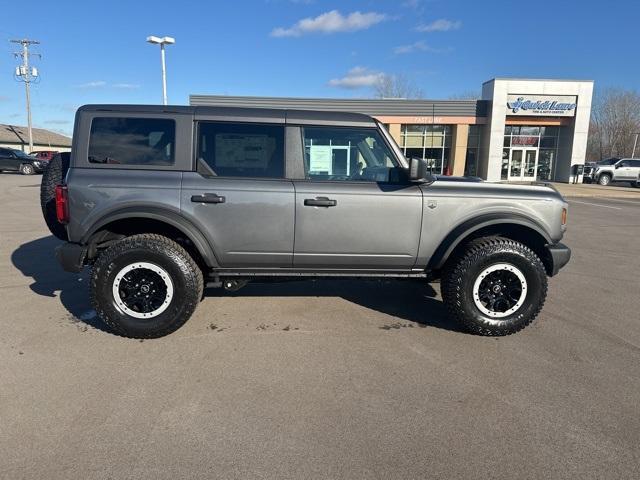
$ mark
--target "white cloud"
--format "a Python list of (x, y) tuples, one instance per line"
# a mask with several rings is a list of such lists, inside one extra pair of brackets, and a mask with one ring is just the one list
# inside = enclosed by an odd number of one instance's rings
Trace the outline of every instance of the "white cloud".
[(102, 80), (98, 80), (76, 85), (76, 88), (87, 89), (110, 88), (121, 89), (125, 89), (130, 90), (140, 88), (140, 85), (131, 83), (114, 83), (112, 84)]
[(349, 89), (355, 89), (373, 86), (382, 81), (387, 75), (382, 72), (376, 72), (363, 67), (356, 66), (348, 71), (344, 77), (329, 80), (328, 85), (333, 87)]
[(77, 88), (101, 88), (106, 86), (107, 82), (102, 80), (98, 80), (96, 81), (92, 81), (78, 85), (77, 84)]
[(132, 89), (136, 89), (140, 88), (140, 84), (122, 83), (117, 83), (112, 85), (113, 88), (123, 89), (127, 89), (131, 90)]
[(394, 54), (406, 54), (411, 53), (416, 51), (420, 51), (434, 53), (443, 53), (447, 52), (451, 50), (451, 48), (438, 48), (432, 47), (428, 45), (423, 41), (418, 41), (411, 44), (394, 47)]
[(459, 29), (462, 25), (462, 21), (453, 21), (446, 19), (439, 19), (427, 24), (421, 24), (415, 29), (421, 32), (431, 32), (446, 31), (455, 30)]
[(328, 34), (340, 32), (351, 32), (366, 29), (387, 19), (387, 15), (375, 12), (367, 12), (363, 13), (358, 11), (343, 16), (338, 10), (332, 10), (313, 18), (309, 17), (298, 21), (292, 26), (288, 28), (277, 27), (271, 32), (271, 36), (276, 37), (296, 37), (307, 34), (318, 33)]

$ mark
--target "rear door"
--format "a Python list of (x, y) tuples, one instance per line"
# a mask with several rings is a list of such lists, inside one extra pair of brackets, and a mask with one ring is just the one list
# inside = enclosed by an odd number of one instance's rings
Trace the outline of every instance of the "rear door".
[(304, 180), (295, 180), (296, 211), (294, 266), (300, 268), (391, 270), (409, 270), (414, 266), (418, 250), (422, 220), (422, 193), (419, 187), (402, 179), (401, 170), (388, 144), (376, 128), (305, 126), (302, 130), (304, 154)]
[(284, 116), (281, 121), (275, 123), (212, 121), (199, 121), (196, 125), (196, 171), (183, 173), (181, 201), (181, 211), (201, 228), (211, 243), (221, 267), (230, 268), (271, 268), (292, 267), (294, 231), (294, 189), (292, 181), (285, 179), (284, 132)]

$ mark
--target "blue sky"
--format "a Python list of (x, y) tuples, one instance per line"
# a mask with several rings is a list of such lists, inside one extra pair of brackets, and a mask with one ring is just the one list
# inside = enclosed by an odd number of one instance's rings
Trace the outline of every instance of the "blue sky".
[(371, 97), (371, 84), (383, 75), (400, 74), (410, 79), (429, 98), (444, 98), (479, 89), (482, 82), (496, 76), (594, 79), (598, 88), (610, 86), (637, 89), (640, 85), (640, 37), (636, 32), (640, 10), (635, 1), (600, 2), (571, 0), (501, 1), (410, 0), (380, 1), (278, 0), (199, 1), (56, 1), (32, 0), (28, 3), (4, 2), (0, 39), (0, 123), (26, 124), (23, 86), (14, 80), (11, 38), (29, 37), (43, 42), (33, 50), (44, 55), (36, 63), (42, 76), (32, 93), (34, 126), (71, 133), (74, 109), (84, 103), (159, 103), (161, 99), (159, 48), (145, 43), (146, 35), (174, 36), (177, 43), (167, 49), (169, 103), (187, 105), (189, 93), (215, 94), (332, 97)]

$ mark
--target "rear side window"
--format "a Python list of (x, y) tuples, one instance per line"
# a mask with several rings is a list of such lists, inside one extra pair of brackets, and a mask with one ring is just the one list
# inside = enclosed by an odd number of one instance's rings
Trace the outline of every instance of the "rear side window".
[(169, 166), (174, 164), (175, 148), (175, 121), (170, 119), (105, 117), (97, 117), (92, 120), (89, 144), (88, 162), (93, 163), (123, 165), (150, 166)]
[(232, 177), (282, 178), (284, 174), (284, 127), (276, 125), (211, 122), (199, 122), (198, 162), (205, 162), (216, 176)]

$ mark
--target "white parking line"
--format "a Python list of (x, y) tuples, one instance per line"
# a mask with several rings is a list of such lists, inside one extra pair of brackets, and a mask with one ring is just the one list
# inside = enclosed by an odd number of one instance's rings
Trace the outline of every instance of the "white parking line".
[(573, 200), (568, 200), (569, 203), (576, 203), (589, 205), (601, 207), (606, 208), (622, 210), (622, 207), (617, 207), (608, 205), (604, 205), (595, 203), (581, 201)]

